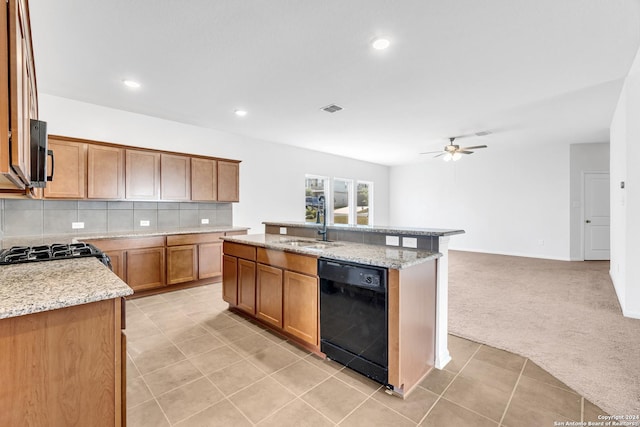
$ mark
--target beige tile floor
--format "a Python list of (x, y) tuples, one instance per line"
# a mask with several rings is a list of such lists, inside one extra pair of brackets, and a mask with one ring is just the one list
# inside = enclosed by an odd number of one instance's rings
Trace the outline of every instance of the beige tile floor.
[(380, 385), (332, 361), (325, 361), (236, 314), (229, 312), (221, 297), (220, 283), (127, 301), (127, 418), (129, 427), (196, 426), (424, 426), (438, 427), (459, 426), (553, 427), (555, 421), (595, 421), (600, 410), (529, 360), (517, 355), (450, 335), (449, 348), (453, 359), (444, 370), (434, 370), (406, 400), (386, 394)]

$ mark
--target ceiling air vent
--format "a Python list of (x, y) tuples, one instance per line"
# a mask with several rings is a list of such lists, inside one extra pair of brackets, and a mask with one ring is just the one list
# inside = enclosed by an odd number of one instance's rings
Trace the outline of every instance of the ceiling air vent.
[(343, 108), (335, 104), (330, 104), (330, 105), (323, 107), (322, 110), (330, 113), (334, 113), (343, 109)]

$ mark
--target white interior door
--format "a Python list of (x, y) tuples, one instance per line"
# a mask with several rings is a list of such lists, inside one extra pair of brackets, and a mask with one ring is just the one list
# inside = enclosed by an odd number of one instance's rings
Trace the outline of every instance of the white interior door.
[(584, 178), (584, 260), (610, 260), (610, 200), (609, 173), (586, 172)]

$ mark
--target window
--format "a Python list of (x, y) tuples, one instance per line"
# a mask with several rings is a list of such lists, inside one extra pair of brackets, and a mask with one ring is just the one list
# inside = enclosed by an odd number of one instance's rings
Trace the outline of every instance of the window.
[(333, 182), (333, 224), (352, 224), (351, 218), (353, 218), (352, 205), (352, 190), (353, 182), (350, 180), (335, 178)]
[(325, 197), (327, 211), (331, 216), (327, 218), (332, 224), (367, 225), (373, 225), (373, 182), (363, 181), (355, 181), (351, 179), (334, 178), (330, 181), (329, 177), (310, 175), (305, 175), (305, 223), (319, 223), (323, 221), (322, 212), (319, 213), (320, 201), (320, 195)]
[(370, 182), (358, 181), (357, 185), (356, 200), (356, 215), (357, 219), (356, 223), (359, 225), (373, 225), (373, 218), (371, 209), (373, 205), (372, 201), (373, 193), (373, 183)]
[(328, 191), (328, 178), (326, 177), (310, 175), (306, 175), (305, 180), (305, 222), (311, 223), (322, 222), (323, 218), (318, 216), (319, 200), (320, 196), (324, 196), (326, 201), (328, 199), (327, 195)]

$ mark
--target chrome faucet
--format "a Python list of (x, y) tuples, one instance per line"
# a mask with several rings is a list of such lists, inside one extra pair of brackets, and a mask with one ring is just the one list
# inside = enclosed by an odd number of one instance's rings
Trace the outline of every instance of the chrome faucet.
[(322, 225), (322, 229), (318, 230), (318, 234), (322, 236), (321, 239), (323, 241), (327, 241), (327, 226), (326, 211), (326, 207), (325, 196), (320, 196), (318, 199), (319, 204), (317, 212), (317, 223), (320, 223), (320, 214), (322, 213), (323, 220)]

